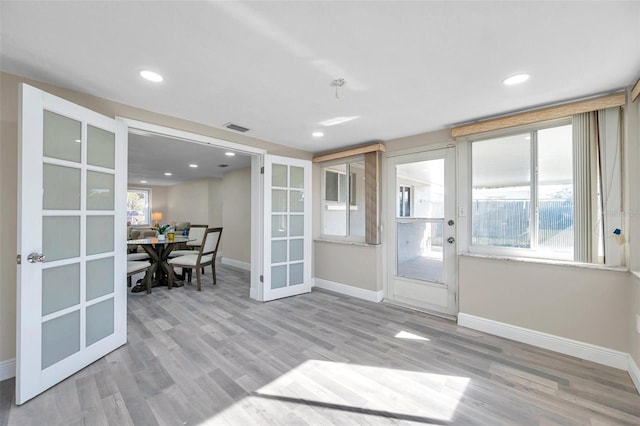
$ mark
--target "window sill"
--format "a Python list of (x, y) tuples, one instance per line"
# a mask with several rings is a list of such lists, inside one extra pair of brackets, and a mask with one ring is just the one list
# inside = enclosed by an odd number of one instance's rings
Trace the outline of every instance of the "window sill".
[[(466, 257), (483, 258), (487, 259), (511, 261), (519, 262), (544, 264), (570, 267), (586, 269), (592, 269), (622, 272), (632, 272), (628, 268), (620, 266), (611, 266), (596, 264), (584, 263), (568, 261), (547, 259), (531, 258), (494, 255), (471, 253), (468, 252), (464, 253), (459, 253), (459, 256)], [(640, 279), (640, 272), (636, 272), (637, 275)]]
[(629, 272), (635, 276), (640, 279), (640, 271), (633, 270), (629, 270), (631, 271)]
[(313, 240), (316, 242), (329, 243), (347, 245), (361, 246), (370, 247), (377, 247), (381, 245), (379, 244), (370, 244), (363, 242), (358, 241), (338, 240), (334, 240), (321, 238), (317, 238)]

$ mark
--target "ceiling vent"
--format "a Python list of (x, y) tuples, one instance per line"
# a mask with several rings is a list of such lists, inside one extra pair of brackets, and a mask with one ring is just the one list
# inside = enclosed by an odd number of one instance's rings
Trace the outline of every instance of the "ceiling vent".
[(218, 167), (223, 168), (228, 167), (228, 164), (222, 164), (218, 165)]
[(244, 133), (250, 130), (249, 128), (243, 127), (233, 123), (229, 122), (229, 123), (224, 124), (224, 127), (232, 130)]

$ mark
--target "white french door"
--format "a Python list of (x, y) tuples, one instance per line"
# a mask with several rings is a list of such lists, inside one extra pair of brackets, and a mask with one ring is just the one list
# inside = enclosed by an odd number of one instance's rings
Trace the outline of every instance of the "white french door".
[(455, 240), (456, 233), (455, 160), (455, 147), (447, 148), (388, 158), (387, 179), (387, 218), (389, 238), (386, 299), (393, 302), (449, 316), (457, 315), (457, 274)]
[(265, 155), (264, 174), (264, 228), (263, 295), (262, 300), (267, 301), (309, 292), (311, 288), (311, 162), (303, 160), (275, 156)]
[(16, 377), (16, 404), (23, 403), (122, 345), (126, 342), (126, 237), (126, 181), (127, 143), (126, 125), (27, 85), (21, 86), (18, 211), (17, 334)]

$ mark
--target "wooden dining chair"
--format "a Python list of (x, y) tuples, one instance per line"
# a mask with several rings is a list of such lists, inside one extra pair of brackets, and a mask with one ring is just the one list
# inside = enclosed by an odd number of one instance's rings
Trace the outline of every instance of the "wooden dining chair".
[(172, 258), (180, 256), (196, 254), (195, 252), (199, 249), (202, 244), (203, 239), (206, 232), (208, 228), (208, 225), (192, 225), (189, 229), (188, 238), (195, 240), (186, 242), (186, 249), (174, 250), (169, 254), (169, 258)]
[(188, 278), (188, 282), (191, 282), (192, 270), (196, 269), (197, 290), (201, 292), (201, 270), (210, 265), (212, 269), (213, 279), (214, 286), (217, 282), (216, 277), (215, 263), (217, 252), (219, 245), (223, 228), (219, 227), (217, 228), (207, 228), (203, 238), (203, 241), (197, 254), (189, 254), (169, 259), (168, 263), (174, 268), (179, 267), (185, 271)]
[[(127, 281), (128, 287), (132, 287), (132, 281), (131, 277), (136, 274), (144, 272), (146, 273), (151, 265), (150, 261), (127, 261)], [(151, 293), (151, 287), (149, 284), (148, 280), (145, 282), (147, 293)]]

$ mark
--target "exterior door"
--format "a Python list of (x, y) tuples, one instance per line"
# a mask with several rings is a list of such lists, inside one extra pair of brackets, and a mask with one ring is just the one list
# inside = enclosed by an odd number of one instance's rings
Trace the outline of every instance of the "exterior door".
[(16, 404), (23, 403), (122, 345), (126, 342), (126, 166), (126, 127), (118, 122), (27, 85), (21, 85), (18, 223)]
[(267, 301), (310, 292), (311, 288), (311, 162), (303, 160), (275, 156), (265, 155), (264, 177), (265, 193), (264, 204), (265, 214), (264, 221), (265, 227), (264, 243), (263, 301)]
[(388, 161), (388, 203), (389, 260), (386, 299), (393, 302), (449, 316), (457, 315), (457, 289), (455, 235), (455, 148), (446, 148), (421, 153), (391, 157)]

